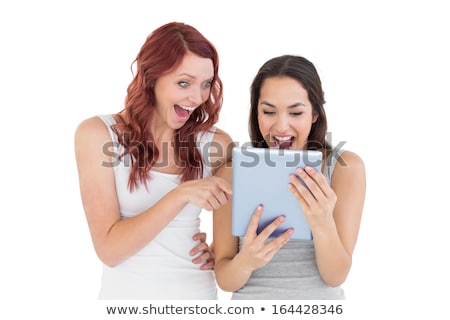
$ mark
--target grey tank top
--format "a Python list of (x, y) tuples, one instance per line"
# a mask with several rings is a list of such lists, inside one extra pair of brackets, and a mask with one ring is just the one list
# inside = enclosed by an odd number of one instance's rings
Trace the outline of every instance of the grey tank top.
[[(245, 286), (232, 294), (231, 300), (341, 300), (345, 299), (344, 290), (340, 287), (331, 287), (324, 282), (321, 277), (317, 267), (315, 255), (314, 242), (307, 240), (290, 240), (287, 244), (280, 249), (270, 262), (261, 268), (255, 270)], [(329, 183), (331, 183), (331, 177), (337, 161), (344, 150), (334, 151), (328, 155), (324, 173)], [(242, 242), (240, 238), (239, 243), (239, 247), (241, 247)]]

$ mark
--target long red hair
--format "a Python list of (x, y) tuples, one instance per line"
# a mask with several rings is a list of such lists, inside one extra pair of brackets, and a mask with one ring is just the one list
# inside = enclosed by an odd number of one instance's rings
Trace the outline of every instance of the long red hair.
[(214, 70), (214, 75), (209, 98), (192, 113), (188, 121), (180, 128), (175, 131), (174, 139), (175, 157), (178, 163), (183, 164), (182, 181), (194, 179), (201, 177), (203, 172), (203, 162), (201, 154), (196, 144), (196, 137), (199, 132), (209, 130), (217, 122), (223, 99), (223, 89), (221, 80), (218, 75), (219, 59), (216, 49), (197, 29), (187, 24), (176, 22), (171, 22), (160, 27), (151, 33), (146, 40), (132, 65), (136, 67), (135, 75), (128, 88), (123, 112), (117, 114), (119, 121), (112, 128), (118, 136), (119, 141), (124, 147), (124, 152), (121, 157), (129, 153), (131, 160), (131, 170), (128, 183), (129, 190), (133, 191), (150, 178), (149, 172), (157, 159), (160, 151), (155, 145), (153, 136), (149, 129), (149, 125), (154, 109), (156, 99), (154, 89), (156, 80), (161, 76), (177, 68), (181, 63), (186, 53), (190, 52), (204, 58), (212, 59)]

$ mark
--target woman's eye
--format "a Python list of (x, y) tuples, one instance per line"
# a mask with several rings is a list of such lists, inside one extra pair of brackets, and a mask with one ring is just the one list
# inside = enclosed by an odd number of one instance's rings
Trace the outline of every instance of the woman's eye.
[(182, 81), (178, 82), (179, 86), (183, 88), (185, 88), (189, 86), (189, 83), (185, 81)]
[(263, 111), (263, 114), (266, 115), (272, 116), (275, 115), (275, 112), (271, 111)]
[(204, 83), (203, 87), (204, 85), (204, 88), (211, 88), (212, 84), (212, 81), (207, 81), (209, 82)]
[(303, 112), (295, 112), (290, 114), (293, 116), (299, 116), (303, 114)]

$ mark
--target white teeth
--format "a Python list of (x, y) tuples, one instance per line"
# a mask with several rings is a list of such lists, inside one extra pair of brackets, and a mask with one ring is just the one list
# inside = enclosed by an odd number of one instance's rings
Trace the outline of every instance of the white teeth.
[(179, 107), (190, 112), (196, 109), (196, 107), (191, 107), (180, 105), (179, 106)]
[(287, 141), (291, 140), (292, 136), (284, 136), (282, 137), (277, 136), (273, 137), (277, 140), (282, 141)]
[(283, 143), (287, 142), (291, 142), (291, 141), (293, 138), (293, 136), (273, 136), (275, 145), (278, 149), (282, 145), (287, 146)]

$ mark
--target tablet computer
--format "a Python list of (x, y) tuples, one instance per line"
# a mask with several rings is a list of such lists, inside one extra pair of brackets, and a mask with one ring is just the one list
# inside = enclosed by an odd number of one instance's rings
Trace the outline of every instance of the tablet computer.
[(320, 172), (322, 164), (322, 152), (313, 150), (300, 150), (278, 149), (237, 146), (233, 148), (232, 159), (232, 235), (237, 236), (244, 236), (251, 218), (258, 205), (262, 204), (264, 208), (257, 231), (258, 233), (280, 215), (284, 215), (286, 219), (284, 223), (272, 233), (271, 237), (275, 237), (292, 227), (294, 232), (290, 239), (305, 240), (312, 240), (312, 234), (303, 214), (302, 208), (288, 187), (290, 174), (295, 174), (295, 168), (309, 166)]

